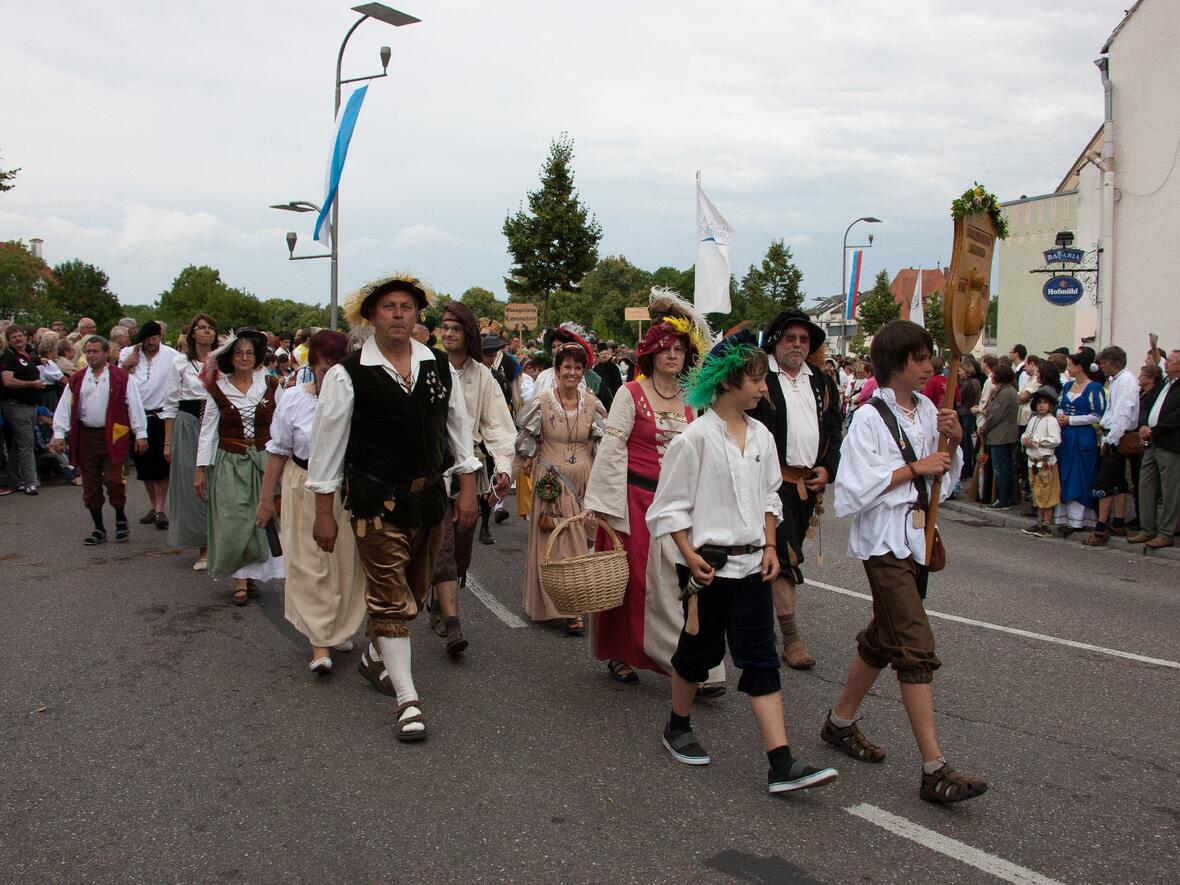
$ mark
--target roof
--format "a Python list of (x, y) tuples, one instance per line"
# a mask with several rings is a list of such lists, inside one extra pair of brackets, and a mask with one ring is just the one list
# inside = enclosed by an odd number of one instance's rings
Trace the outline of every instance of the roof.
[(900, 270), (891, 283), (890, 288), (895, 302), (901, 306), (900, 319), (909, 319), (909, 307), (918, 278), (919, 273), (921, 274), (923, 298), (932, 293), (943, 294), (946, 283), (946, 278), (949, 271), (940, 267), (935, 269), (924, 269), (908, 268)]
[(1098, 127), (1095, 134), (1073, 164), (1055, 190), (1059, 193), (1077, 189), (1079, 185), (1079, 176), (1082, 169), (1090, 160), (1100, 158), (1104, 134), (1104, 123)]
[(1113, 31), (1100, 50), (1101, 54), (1107, 54), (1114, 41), (1128, 21), (1132, 17), (1145, 0), (1137, 0), (1125, 13), (1123, 18)]

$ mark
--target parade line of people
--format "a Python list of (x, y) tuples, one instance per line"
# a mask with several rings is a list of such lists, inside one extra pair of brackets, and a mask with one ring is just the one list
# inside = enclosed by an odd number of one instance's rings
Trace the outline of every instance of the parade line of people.
[[(461, 601), (476, 538), (494, 544), (488, 521), (510, 518), (503, 504), (515, 485), (517, 513), (529, 520), (528, 548), (522, 571), (522, 608), (534, 622), (555, 622), (571, 636), (590, 632), (593, 651), (609, 678), (630, 686), (650, 676), (669, 679), (670, 712), (659, 740), (677, 762), (705, 766), (711, 758), (690, 717), (694, 702), (726, 693), (725, 651), (737, 669), (768, 759), (768, 791), (780, 793), (831, 784), (838, 771), (794, 756), (784, 718), (780, 669), (816, 666), (797, 621), (797, 591), (826, 506), (851, 522), (847, 554), (862, 561), (872, 598), (872, 619), (859, 633), (845, 682), (818, 730), (823, 742), (861, 763), (882, 763), (887, 753), (862, 731), (857, 711), (884, 668), (894, 669), (920, 758), (919, 796), (942, 804), (980, 796), (988, 784), (947, 764), (934, 725), (932, 681), (941, 661), (923, 604), (930, 573), (924, 529), (932, 482), (951, 496), (972, 457), (973, 407), (941, 410), (932, 339), (913, 322), (893, 321), (874, 335), (868, 360), (843, 390), (823, 356), (824, 332), (802, 312), (784, 311), (757, 338), (746, 329), (716, 337), (688, 302), (665, 290), (652, 290), (650, 328), (638, 344), (633, 367), (606, 362), (585, 331), (568, 323), (545, 335), (550, 365), (516, 366), (499, 329), (458, 302), (443, 307), (434, 348), (419, 321), (434, 292), (411, 274), (392, 274), (351, 293), (342, 306), (352, 334), (322, 330), (283, 350), (299, 367), (288, 378), (273, 370), (274, 340), (249, 328), (221, 335), (213, 317), (199, 313), (173, 351), (156, 322), (145, 323), (114, 359), (109, 339), (91, 333), (80, 349), (84, 366), (67, 377), (53, 412), (50, 451), (77, 468), (92, 524), (87, 546), (107, 543), (106, 503), (114, 509), (113, 541), (129, 539), (125, 463), (131, 458), (152, 508), (139, 522), (167, 532), (171, 544), (195, 551), (194, 568), (229, 582), (231, 603), (245, 605), (263, 582), (284, 580), (286, 618), (307, 638), (311, 670), (325, 676), (367, 620), (359, 672), (395, 702), (393, 733), (402, 742), (420, 742), (429, 735), (429, 706), (412, 673), (411, 627), (424, 609), (442, 654), (465, 655), (473, 639), (461, 621)], [(1051, 372), (1041, 371), (1022, 430), (1039, 526), (1073, 489), (1071, 434), (1104, 405), (1088, 382), (1059, 396)], [(613, 532), (625, 550), (629, 577), (621, 606), (591, 615), (560, 610), (547, 593), (541, 562), (559, 524), (550, 555), (557, 560), (611, 548)], [(994, 451), (994, 492), (1002, 503), (1011, 469), (987, 429), (1024, 404), (999, 363), (991, 371), (984, 439)], [(1165, 441), (1177, 417), (1171, 383), (1180, 372), (1180, 354), (1168, 355), (1168, 383), (1148, 407), (1145, 438)], [(10, 327), (3, 382), (9, 393), (45, 388), (22, 361), (23, 333)], [(1143, 466), (1173, 481), (1172, 452), (1150, 446)], [(1098, 533), (1118, 519), (1118, 501), (1102, 501)], [(1113, 350), (1102, 353), (1103, 368), (1117, 375), (1126, 359)], [(1100, 483), (1114, 497), (1123, 487), (1114, 473)], [(1066, 459), (1060, 472), (1048, 470), (1055, 449)]]

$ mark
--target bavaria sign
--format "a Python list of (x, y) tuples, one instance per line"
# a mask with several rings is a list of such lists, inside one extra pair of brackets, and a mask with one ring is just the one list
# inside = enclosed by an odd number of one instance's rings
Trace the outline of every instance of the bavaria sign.
[(1057, 306), (1072, 306), (1080, 300), (1084, 291), (1082, 283), (1075, 276), (1059, 275), (1050, 278), (1043, 287), (1043, 295), (1048, 302)]
[(1085, 254), (1083, 250), (1070, 248), (1056, 248), (1047, 250), (1043, 253), (1046, 263), (1066, 263), (1077, 264), (1082, 262)]

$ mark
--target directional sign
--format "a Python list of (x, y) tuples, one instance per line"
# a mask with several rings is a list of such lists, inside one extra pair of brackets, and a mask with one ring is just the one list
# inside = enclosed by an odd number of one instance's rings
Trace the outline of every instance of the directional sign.
[(1082, 262), (1085, 254), (1083, 250), (1070, 248), (1057, 248), (1048, 250), (1043, 253), (1045, 258), (1046, 263), (1068, 263), (1077, 264)]
[(1084, 290), (1083, 285), (1075, 276), (1059, 275), (1050, 278), (1043, 287), (1043, 295), (1049, 303), (1059, 306), (1071, 306), (1077, 303), (1081, 298)]
[(504, 313), (504, 326), (513, 329), (523, 328), (531, 330), (537, 328), (538, 318), (538, 310), (535, 305), (528, 303), (510, 303), (505, 306)]

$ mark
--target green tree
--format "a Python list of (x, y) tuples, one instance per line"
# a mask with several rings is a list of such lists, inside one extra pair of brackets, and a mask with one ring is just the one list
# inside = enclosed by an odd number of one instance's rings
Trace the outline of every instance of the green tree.
[(25, 322), (39, 322), (50, 317), (41, 317), (41, 312), (52, 312), (51, 306), (40, 299), (40, 294), (51, 278), (51, 272), (43, 260), (35, 256), (19, 241), (0, 242), (0, 317), (12, 317)]
[(883, 269), (876, 276), (873, 288), (860, 299), (857, 310), (859, 327), (867, 335), (873, 335), (889, 322), (900, 317), (900, 306), (894, 300), (887, 271)]
[(989, 306), (988, 315), (985, 328), (985, 338), (994, 341), (998, 336), (998, 320), (999, 300), (998, 295), (989, 298)]
[(801, 291), (802, 271), (794, 264), (791, 249), (780, 239), (771, 243), (764, 258), (759, 266), (750, 265), (740, 287), (747, 304), (747, 316), (753, 328), (762, 328), (781, 311), (798, 309), (804, 300), (804, 295)]
[(330, 314), (327, 306), (305, 303), (283, 298), (273, 298), (260, 301), (263, 317), (259, 327), (270, 332), (288, 331), (293, 333), (298, 329), (307, 329), (312, 327), (329, 328)]
[(259, 299), (245, 291), (230, 287), (221, 280), (219, 271), (211, 267), (190, 265), (181, 271), (168, 291), (161, 294), (157, 305), (158, 319), (166, 323), (169, 329), (180, 330), (198, 311), (213, 315), (222, 331), (247, 325), (259, 328), (266, 323), (266, 313)]
[(602, 339), (611, 339), (631, 344), (635, 343), (637, 334), (637, 323), (625, 321), (624, 311), (629, 307), (645, 306), (648, 302), (652, 280), (651, 274), (633, 265), (624, 256), (610, 256), (600, 260), (592, 271), (583, 278), (581, 289), (594, 306), (590, 326)]
[(682, 271), (669, 266), (662, 266), (652, 273), (651, 284), (673, 290), (689, 301), (693, 301), (695, 286), (695, 266)]
[(946, 349), (946, 336), (944, 323), (943, 300), (942, 293), (932, 292), (924, 296), (923, 312), (925, 328), (933, 340), (936, 347), (940, 349)]
[(53, 278), (47, 282), (46, 294), (52, 304), (64, 314), (63, 319), (68, 318), (66, 325), (71, 327), (81, 316), (88, 316), (94, 319), (99, 329), (109, 329), (125, 314), (115, 294), (109, 290), (109, 276), (98, 267), (78, 260), (73, 260), (56, 264), (52, 269)]
[(864, 355), (867, 353), (866, 340), (866, 336), (863, 328), (858, 327), (857, 331), (850, 341), (848, 347), (849, 354)]
[(14, 180), (20, 169), (16, 169), (6, 170), (0, 169), (0, 193), (11, 190), (15, 185), (9, 183)]
[(482, 287), (475, 286), (467, 289), (462, 295), (459, 300), (473, 311), (477, 318), (485, 317), (502, 322), (504, 314), (504, 304), (496, 299), (494, 293)]
[(595, 266), (598, 257), (597, 248), (602, 236), (601, 226), (582, 204), (575, 188), (572, 168), (573, 142), (565, 133), (551, 142), (549, 155), (541, 171), (541, 188), (528, 192), (528, 210), (521, 208), (506, 217), (502, 230), (507, 240), (513, 264), (505, 283), (511, 300), (520, 301), (540, 300), (543, 304), (543, 322), (548, 327), (550, 316), (550, 297), (556, 292), (575, 293), (582, 278)]

